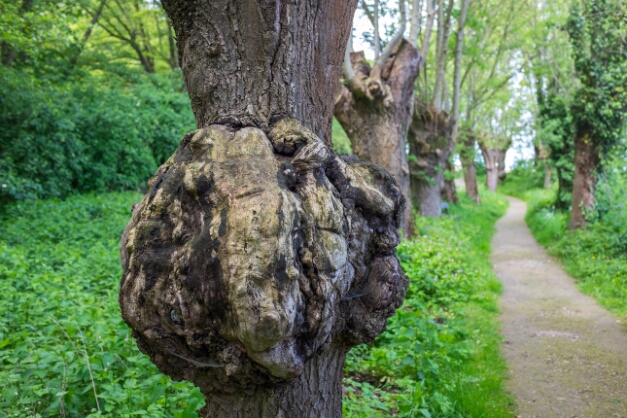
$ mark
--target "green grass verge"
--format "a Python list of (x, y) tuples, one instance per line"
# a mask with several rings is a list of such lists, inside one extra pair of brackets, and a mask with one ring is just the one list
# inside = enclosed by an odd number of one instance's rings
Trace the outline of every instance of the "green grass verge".
[(482, 193), (483, 206), (476, 206), (464, 198), (459, 206), (452, 206), (450, 215), (439, 218), (419, 218), (416, 223), (421, 238), (401, 244), (399, 252), (403, 267), (411, 282), (405, 304), (389, 322), (388, 330), (372, 344), (358, 347), (349, 353), (346, 368), (344, 408), (345, 417), (477, 417), (493, 418), (514, 416), (511, 400), (505, 392), (503, 384), (506, 373), (504, 361), (500, 354), (501, 336), (499, 332), (497, 301), (501, 290), (501, 284), (493, 273), (488, 259), (495, 221), (506, 212), (507, 204), (505, 199), (493, 193)]
[[(0, 224), (0, 304), (4, 309), (0, 321), (0, 417), (135, 415), (153, 417), (194, 417), (203, 402), (200, 392), (188, 383), (174, 382), (160, 373), (137, 348), (120, 316), (117, 298), (120, 274), (118, 249), (119, 238), (130, 215), (131, 205), (142, 197), (134, 193), (110, 193), (101, 195), (72, 196), (65, 201), (52, 200), (14, 204), (4, 210)], [(505, 211), (505, 200), (491, 194), (483, 194), (484, 206), (476, 207), (465, 201), (441, 219), (419, 219), (417, 225), (423, 238), (402, 244), (399, 254), (411, 281), (406, 304), (390, 322), (388, 331), (372, 345), (359, 347), (348, 357), (344, 412), (347, 417), (429, 416), (436, 417), (511, 417), (502, 385), (505, 369), (499, 353), (500, 337), (496, 320), (499, 285), (487, 260), (494, 221)]]
[(613, 218), (609, 216), (605, 219), (591, 222), (586, 230), (568, 231), (569, 213), (554, 210), (556, 190), (534, 189), (519, 194), (528, 204), (526, 218), (527, 224), (538, 242), (547, 248), (548, 252), (560, 259), (566, 271), (576, 279), (581, 290), (597, 299), (599, 303), (619, 317), (627, 318), (627, 238), (624, 231), (624, 220), (617, 219), (615, 223), (611, 222)]

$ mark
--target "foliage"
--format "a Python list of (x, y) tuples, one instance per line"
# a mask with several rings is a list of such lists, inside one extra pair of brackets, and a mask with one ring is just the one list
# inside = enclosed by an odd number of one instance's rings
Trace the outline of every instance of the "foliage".
[(483, 206), (476, 206), (466, 199), (458, 206), (451, 206), (450, 215), (442, 218), (418, 218), (416, 226), (421, 238), (401, 244), (399, 254), (403, 267), (411, 280), (405, 304), (389, 322), (387, 331), (372, 344), (358, 347), (349, 353), (346, 368), (344, 414), (353, 417), (507, 417), (513, 415), (503, 390), (504, 363), (499, 353), (501, 338), (497, 330), (497, 298), (500, 291), (500, 284), (493, 274), (488, 259), (490, 238), (494, 231), (493, 224), (505, 211), (507, 205), (504, 199), (490, 193), (481, 195)]
[(180, 84), (180, 77), (174, 73), (140, 77), (139, 82), (129, 85), (118, 79), (104, 80), (98, 77), (85, 76), (69, 82), (53, 83), (27, 76), (12, 69), (0, 67), (0, 125), (4, 126), (0, 133), (0, 202), (33, 198), (63, 197), (74, 192), (100, 191), (138, 188), (175, 149), (181, 136), (195, 127), (186, 93), (175, 91)]
[(514, 166), (505, 179), (499, 184), (498, 191), (504, 194), (518, 197), (522, 197), (526, 191), (543, 187), (544, 179), (544, 168), (537, 166), (533, 160), (517, 160)]
[(352, 154), (352, 147), (349, 139), (342, 127), (335, 117), (333, 119), (332, 132), (332, 138), (333, 146), (334, 150), (340, 154)]
[(627, 36), (627, 6), (620, 0), (589, 0), (581, 4), (579, 0), (575, 0), (572, 4), (567, 26), (573, 49), (575, 70), (581, 85), (576, 92), (571, 109), (576, 129), (582, 131), (592, 130), (591, 140), (595, 146), (600, 146), (599, 151), (608, 151), (620, 141), (624, 125), (624, 115), (627, 109)]
[[(125, 192), (70, 197), (66, 201), (50, 200), (9, 204), (0, 225), (0, 281), (3, 286), (0, 303), (8, 308), (0, 321), (0, 410), (7, 416), (97, 416), (115, 411), (116, 417), (134, 414), (154, 417), (192, 417), (202, 402), (202, 395), (189, 384), (173, 382), (159, 373), (146, 356), (138, 351), (128, 329), (121, 319), (117, 299), (119, 278), (118, 241), (133, 202), (141, 198), (137, 193)], [(422, 416), (507, 416), (508, 406), (502, 388), (504, 365), (499, 356), (500, 337), (496, 329), (496, 300), (500, 287), (493, 275), (487, 258), (493, 221), (505, 211), (505, 200), (487, 193), (482, 198), (484, 205), (476, 208), (467, 201), (451, 208), (451, 215), (441, 219), (418, 219), (417, 226), (422, 236), (419, 240), (403, 243), (400, 254), (404, 267), (412, 280), (406, 304), (390, 322), (388, 331), (370, 346), (362, 346), (349, 356), (345, 389), (345, 413), (349, 416)]]
[(558, 209), (568, 209), (572, 202), (572, 192), (574, 177), (574, 144), (573, 139), (574, 135), (572, 117), (570, 112), (568, 99), (555, 91), (556, 87), (553, 82), (545, 99), (542, 92), (538, 93), (538, 100), (539, 110), (538, 121), (539, 127), (535, 141), (538, 147), (546, 146), (548, 150), (548, 159), (551, 165), (556, 171), (558, 182), (558, 192), (556, 204)]
[[(180, 417), (194, 417), (203, 400), (201, 393), (189, 383), (176, 383), (160, 373), (147, 357), (138, 351), (128, 328), (121, 319), (117, 298), (121, 273), (118, 252), (119, 237), (130, 214), (131, 204), (142, 197), (134, 193), (126, 192), (71, 197), (65, 201), (52, 200), (10, 204), (0, 227), (0, 304), (5, 308), (0, 323), (0, 417), (69, 416), (98, 416), (115, 412), (115, 416)], [(97, 404), (93, 393), (99, 394)]]

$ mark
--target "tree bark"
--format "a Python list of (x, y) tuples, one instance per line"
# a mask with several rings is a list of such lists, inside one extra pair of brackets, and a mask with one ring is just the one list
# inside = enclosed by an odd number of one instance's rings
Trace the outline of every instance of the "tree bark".
[(505, 161), (506, 159), (506, 154), (509, 148), (509, 144), (508, 146), (498, 150), (497, 158), (498, 178), (498, 182), (502, 182), (507, 177)]
[(465, 132), (463, 144), (460, 153), (460, 157), (464, 174), (464, 179), (466, 194), (472, 199), (475, 204), (481, 204), (481, 202), (478, 190), (476, 170), (475, 159), (475, 147), (476, 139), (472, 131)]
[[(453, 178), (448, 179), (444, 175), (444, 183), (441, 189), (442, 200), (449, 203), (454, 204), (458, 204), (459, 200), (456, 188), (455, 181)], [(455, 169), (449, 157), (445, 163), (445, 170), (451, 173), (454, 173)]]
[[(418, 50), (407, 41), (402, 40), (379, 72), (371, 68), (365, 61), (363, 52), (351, 54), (351, 60), (356, 76), (345, 85), (341, 85), (335, 101), (335, 116), (342, 126), (351, 142), (353, 151), (358, 157), (384, 167), (391, 171), (398, 180), (403, 195), (409, 203), (409, 175), (406, 150), (408, 128), (412, 112), (413, 96), (413, 85), (417, 76), (420, 58)], [(411, 208), (409, 204), (405, 208), (402, 224), (405, 234), (411, 234)]]
[(332, 94), (340, 77), (344, 50), (337, 45), (346, 45), (356, 0), (301, 1), (296, 4), (279, 2), (266, 4), (251, 0), (237, 2), (197, 0), (186, 2), (174, 0), (165, 0), (163, 4), (173, 24), (177, 38), (179, 62), (183, 72), (198, 127), (204, 127), (214, 123), (223, 123), (242, 126), (256, 126), (267, 132), (273, 118), (288, 116), (295, 118), (330, 145), (333, 110)]
[(416, 100), (408, 137), (410, 157), (411, 189), (411, 196), (413, 204), (417, 206), (422, 216), (441, 216), (442, 204), (442, 191), (445, 181), (444, 177), (445, 165), (453, 149), (452, 136), (453, 122), (447, 114), (432, 107), (428, 108), (423, 104)]
[(498, 165), (499, 151), (496, 147), (490, 146), (485, 140), (479, 140), (478, 142), (481, 150), (485, 165), (486, 171), (486, 185), (489, 190), (496, 192), (498, 184)]
[(551, 189), (552, 183), (552, 169), (548, 161), (544, 161), (545, 169), (545, 174), (544, 178), (543, 187), (546, 189)]
[(121, 242), (122, 279), (119, 299), (124, 320), (131, 327), (139, 348), (164, 372), (175, 380), (189, 380), (199, 387), (207, 400), (201, 415), (214, 418), (341, 417), (341, 380), (345, 355), (352, 346), (374, 340), (403, 301), (408, 282), (395, 255), (404, 200), (394, 176), (386, 170), (352, 156), (341, 158), (331, 150), (330, 137), (332, 99), (330, 87), (338, 81), (343, 48), (347, 41), (356, 1), (312, 0), (296, 3), (165, 0), (163, 4), (177, 35), (179, 57), (199, 128), (183, 137), (177, 150), (148, 183), (148, 194), (135, 206)]
[(597, 169), (600, 161), (597, 148), (591, 136), (593, 135), (592, 130), (586, 126), (579, 129), (575, 138), (575, 171), (573, 184), (572, 201), (572, 208), (570, 220), (570, 229), (577, 229), (584, 228), (588, 225), (585, 216), (585, 210), (593, 208), (595, 201), (594, 193), (595, 189)]

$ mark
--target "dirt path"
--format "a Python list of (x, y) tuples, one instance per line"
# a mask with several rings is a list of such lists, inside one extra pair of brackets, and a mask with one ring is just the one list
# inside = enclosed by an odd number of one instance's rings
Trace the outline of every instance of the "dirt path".
[(501, 319), (505, 342), (503, 352), (510, 370), (509, 389), (517, 400), (519, 413), (522, 418), (594, 418), (627, 417), (627, 336), (622, 325), (591, 298), (582, 294), (556, 260), (548, 256), (542, 247), (536, 243), (524, 222), (525, 202), (510, 198), (510, 207), (506, 215), (497, 222), (497, 231), (492, 244), (493, 252), (491, 258), (496, 273), (505, 286), (501, 302)]

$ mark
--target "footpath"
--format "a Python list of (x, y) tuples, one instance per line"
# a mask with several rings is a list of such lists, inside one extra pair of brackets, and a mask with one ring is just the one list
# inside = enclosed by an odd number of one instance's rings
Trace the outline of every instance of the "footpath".
[(573, 279), (565, 273), (557, 260), (547, 255), (546, 251), (535, 241), (524, 221), (526, 205), (522, 200), (508, 198), (510, 206), (506, 215), (496, 223), (497, 232), (493, 239), (491, 260), (495, 272), (503, 284), (504, 290), (501, 300), (501, 320), (504, 343), (502, 350), (509, 368), (508, 388), (517, 401), (519, 418), (627, 418), (627, 334), (625, 326), (592, 299), (578, 290)]

